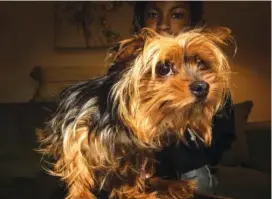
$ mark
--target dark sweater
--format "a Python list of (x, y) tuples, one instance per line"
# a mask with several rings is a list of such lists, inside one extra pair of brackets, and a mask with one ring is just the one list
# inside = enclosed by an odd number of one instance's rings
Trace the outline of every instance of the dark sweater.
[[(211, 145), (208, 149), (200, 142), (202, 141), (197, 141), (198, 147), (193, 143), (189, 143), (188, 147), (187, 145), (181, 144), (178, 146), (174, 145), (167, 147), (158, 153), (156, 158), (159, 162), (156, 169), (156, 176), (163, 177), (174, 178), (177, 176), (177, 172), (182, 174), (187, 172), (201, 167), (205, 165), (216, 165), (220, 159), (224, 151), (230, 148), (232, 142), (235, 138), (234, 131), (234, 114), (231, 97), (228, 97), (225, 105), (216, 115), (213, 120), (213, 125), (212, 132), (213, 140)], [(188, 132), (186, 134), (188, 137)]]

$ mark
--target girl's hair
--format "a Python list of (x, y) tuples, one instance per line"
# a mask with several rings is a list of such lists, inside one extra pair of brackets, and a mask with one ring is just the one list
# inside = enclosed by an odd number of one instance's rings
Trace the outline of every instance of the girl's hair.
[[(148, 3), (148, 1), (137, 1), (136, 3), (135, 1), (134, 9), (133, 22), (134, 30), (136, 33), (139, 27), (142, 28), (144, 25), (144, 14), (146, 6)], [(203, 2), (201, 1), (186, 1), (189, 3), (190, 7), (191, 18), (191, 22), (190, 26), (194, 26), (198, 24), (202, 19), (203, 11)]]

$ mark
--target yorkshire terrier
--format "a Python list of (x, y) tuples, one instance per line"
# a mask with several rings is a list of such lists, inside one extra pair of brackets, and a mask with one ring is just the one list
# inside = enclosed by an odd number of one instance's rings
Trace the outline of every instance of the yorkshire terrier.
[(149, 29), (144, 29), (138, 34), (129, 39), (121, 41), (114, 48), (110, 49), (108, 57), (109, 70), (104, 76), (74, 85), (61, 93), (61, 99), (57, 110), (45, 129), (44, 137), (41, 141), (41, 150), (44, 155), (49, 155), (52, 159), (52, 167), (48, 170), (53, 175), (59, 176), (68, 186), (68, 199), (96, 199), (96, 193), (102, 190), (109, 192), (109, 198), (128, 199), (178, 199), (192, 198), (196, 189), (194, 181), (168, 181), (145, 176), (152, 176), (155, 172), (155, 152), (172, 143), (186, 142), (184, 132), (188, 130), (203, 141), (208, 147), (212, 140), (211, 134), (212, 118), (224, 103), (226, 93), (229, 88), (229, 80), (230, 68), (227, 58), (219, 46), (226, 43), (231, 37), (229, 29), (221, 27), (211, 31), (206, 28), (201, 28), (185, 31), (176, 36), (162, 36)]

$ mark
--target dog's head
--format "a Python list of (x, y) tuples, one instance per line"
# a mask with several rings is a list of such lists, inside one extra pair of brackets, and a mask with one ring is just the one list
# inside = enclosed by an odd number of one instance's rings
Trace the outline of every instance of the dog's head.
[(108, 72), (120, 72), (120, 79), (114, 86), (112, 90), (112, 96), (118, 106), (118, 113), (123, 121), (136, 135), (139, 140), (149, 144), (160, 145), (162, 136), (167, 132), (173, 132), (182, 139), (186, 128), (190, 128), (195, 133), (203, 139), (206, 144), (211, 143), (211, 124), (212, 118), (216, 112), (224, 102), (225, 95), (229, 88), (229, 82), (230, 68), (226, 57), (218, 45), (226, 44), (227, 40), (231, 39), (230, 30), (226, 28), (221, 27), (213, 29), (196, 29), (184, 32), (177, 36), (162, 36), (149, 29), (144, 29), (139, 35), (135, 35), (132, 39), (125, 40), (121, 42), (114, 48), (110, 52), (109, 60), (113, 64)]

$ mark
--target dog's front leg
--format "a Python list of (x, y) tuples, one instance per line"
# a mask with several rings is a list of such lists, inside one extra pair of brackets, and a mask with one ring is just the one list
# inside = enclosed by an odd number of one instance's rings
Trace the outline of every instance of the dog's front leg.
[(116, 188), (112, 190), (110, 195), (109, 198), (110, 199), (164, 199), (159, 197), (158, 198), (158, 193), (155, 191), (149, 191), (144, 181), (143, 182), (143, 178), (139, 177), (134, 182), (136, 183), (132, 184), (134, 185), (128, 184), (121, 185), (117, 190)]
[(158, 196), (163, 199), (189, 199), (194, 197), (194, 194), (196, 190), (196, 186), (194, 182), (195, 181), (180, 181), (174, 180), (176, 181), (168, 180), (164, 180), (160, 178), (154, 177), (152, 177), (148, 179), (148, 183), (151, 189), (157, 192), (158, 192)]

